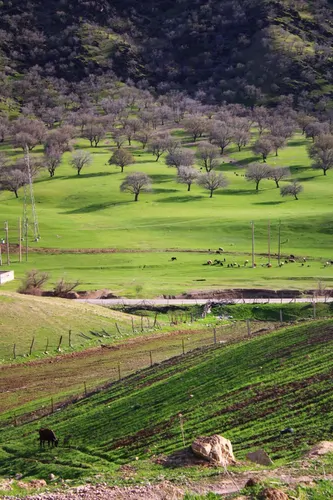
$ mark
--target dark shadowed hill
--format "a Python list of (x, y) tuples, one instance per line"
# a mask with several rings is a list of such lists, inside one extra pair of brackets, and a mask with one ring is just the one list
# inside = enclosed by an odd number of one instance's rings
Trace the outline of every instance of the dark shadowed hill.
[(333, 32), (333, 20), (332, 3), (327, 0), (224, 0), (122, 0), (7, 0), (0, 3), (0, 65), (11, 75), (15, 71), (23, 72), (37, 65), (43, 75), (61, 77), (71, 81), (77, 81), (88, 75), (109, 72), (117, 79), (146, 80), (161, 92), (177, 87), (208, 100), (240, 101), (248, 104), (289, 94), (297, 95), (297, 99), (316, 101), (331, 95), (331, 68)]

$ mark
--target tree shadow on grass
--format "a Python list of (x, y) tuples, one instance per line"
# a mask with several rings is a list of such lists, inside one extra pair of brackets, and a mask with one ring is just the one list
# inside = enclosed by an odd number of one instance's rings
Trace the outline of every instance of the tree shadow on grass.
[(106, 209), (112, 207), (129, 204), (131, 203), (132, 199), (128, 200), (130, 201), (110, 202), (98, 203), (79, 208), (76, 209), (63, 212), (61, 213), (66, 215), (77, 214), (90, 213)]
[(252, 204), (254, 205), (258, 205), (269, 206), (278, 205), (283, 203), (283, 201), (269, 201), (267, 202), (256, 202)]
[(159, 194), (176, 193), (180, 191), (176, 189), (164, 189), (154, 188), (153, 191), (154, 194)]
[(188, 195), (184, 195), (182, 196), (178, 196), (162, 198), (163, 199), (158, 200), (159, 203), (180, 203), (196, 201), (200, 200), (204, 198), (204, 196), (197, 195), (195, 196)]
[(248, 190), (226, 189), (224, 190), (216, 192), (225, 195), (255, 195), (259, 193), (260, 192), (256, 192), (255, 189)]
[(152, 179), (153, 183), (157, 183), (155, 184), (169, 182), (174, 180), (174, 176), (173, 175), (161, 174), (151, 174), (150, 177)]
[(99, 177), (103, 177), (108, 176), (115, 175), (120, 173), (120, 171), (115, 171), (117, 172), (106, 172), (88, 173), (86, 174), (84, 173), (80, 175), (67, 176), (65, 176), (61, 178), (66, 180), (75, 178), (76, 179), (83, 179)]

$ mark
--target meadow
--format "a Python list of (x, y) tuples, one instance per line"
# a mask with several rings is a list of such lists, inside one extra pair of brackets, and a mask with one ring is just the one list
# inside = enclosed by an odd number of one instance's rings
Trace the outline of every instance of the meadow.
[[(224, 172), (229, 181), (229, 187), (215, 192), (212, 198), (201, 186), (193, 185), (189, 193), (187, 187), (176, 183), (176, 170), (166, 166), (163, 157), (157, 163), (153, 155), (139, 148), (138, 142), (131, 149), (137, 163), (126, 168), (123, 175), (118, 168), (107, 163), (111, 153), (112, 140), (109, 136), (96, 148), (90, 148), (88, 141), (80, 138), (75, 147), (89, 149), (93, 156), (93, 164), (79, 175), (68, 164), (70, 153), (65, 153), (63, 162), (51, 180), (45, 171), (36, 181), (34, 186), (41, 238), (40, 242), (28, 241), (31, 249), (47, 249), (47, 253), (30, 253), (28, 261), (19, 264), (17, 254), (11, 255), (11, 266), (19, 279), (29, 269), (36, 268), (50, 272), (53, 283), (60, 277), (80, 280), (82, 289), (108, 288), (121, 295), (150, 297), (163, 294), (175, 294), (190, 290), (232, 287), (315, 288), (320, 280), (329, 286), (333, 278), (333, 267), (324, 264), (332, 258), (331, 246), (333, 227), (331, 215), (333, 206), (331, 173), (324, 177), (321, 171), (312, 170), (306, 150), (307, 140), (299, 132), (289, 142), (287, 147), (268, 159), (268, 164), (291, 167), (292, 179), (296, 179), (305, 187), (298, 200), (283, 198), (272, 180), (263, 180), (256, 194), (254, 182), (247, 182), (244, 177), (245, 167), (257, 158), (253, 155), (250, 144), (240, 152), (231, 145), (221, 159), (219, 170)], [(12, 193), (4, 192), (0, 194), (0, 218), (9, 222), (11, 243), (17, 243), (18, 219), (22, 214), (23, 194), (21, 189), (17, 200)], [(127, 174), (136, 171), (143, 171), (153, 179), (152, 193), (141, 193), (138, 202), (134, 202), (132, 195), (120, 192), (119, 187)], [(278, 225), (281, 220), (281, 251), (283, 256), (296, 255), (309, 261), (304, 267), (297, 263), (278, 268), (276, 257), (278, 250)], [(223, 248), (227, 263), (237, 262), (241, 268), (203, 266), (219, 247)], [(255, 225), (256, 269), (244, 268), (244, 260), (251, 257), (251, 220)], [(267, 236), (269, 220), (271, 227), (272, 268), (261, 267), (267, 262)], [(74, 248), (82, 252), (86, 249), (115, 249), (118, 253), (72, 254)], [(192, 140), (182, 130), (174, 130), (174, 134), (188, 147), (194, 147)], [(22, 153), (5, 143), (1, 149), (8, 152), (12, 158)], [(5, 289), (14, 290), (18, 282), (5, 285)], [(43, 152), (38, 146), (34, 152), (37, 157)], [(177, 256), (177, 261), (170, 263), (171, 256)]]
[[(87, 398), (81, 400), (45, 418), (18, 427), (6, 426), (0, 430), (0, 474), (11, 477), (20, 472), (24, 479), (45, 478), (52, 472), (59, 481), (90, 482), (105, 481), (111, 484), (131, 484), (142, 481), (160, 481), (162, 477), (177, 481), (221, 474), (214, 468), (198, 466), (188, 468), (169, 464), (167, 458), (188, 446), (196, 436), (220, 433), (232, 441), (237, 459), (243, 461), (247, 452), (263, 446), (274, 461), (274, 467), (292, 463), (296, 468), (296, 462), (316, 442), (330, 438), (333, 406), (331, 387), (332, 367), (332, 319), (282, 329), (263, 336), (225, 346), (220, 344), (191, 352), (136, 373)], [(40, 425), (53, 428), (62, 441), (56, 450), (39, 450), (35, 431)], [(293, 434), (280, 437), (280, 430), (288, 426), (295, 428)], [(123, 476), (124, 464), (132, 467), (133, 474)], [(185, 446), (182, 440), (179, 412), (183, 419)], [(63, 445), (63, 439), (70, 434), (70, 445)], [(244, 470), (246, 463), (242, 462), (239, 470)], [(330, 473), (332, 464), (327, 466), (326, 473)]]

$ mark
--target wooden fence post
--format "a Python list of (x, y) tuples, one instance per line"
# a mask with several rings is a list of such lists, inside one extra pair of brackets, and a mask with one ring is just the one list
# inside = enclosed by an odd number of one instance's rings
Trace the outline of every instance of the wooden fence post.
[(14, 342), (13, 349), (13, 358), (16, 359), (16, 345)]
[(135, 333), (134, 324), (134, 320), (132, 316), (131, 320), (132, 328), (132, 333), (134, 334)]
[(153, 365), (152, 352), (151, 350), (150, 352), (150, 366), (152, 366)]
[(214, 344), (218, 343), (217, 342), (216, 329), (214, 326), (213, 330), (214, 338)]
[(283, 323), (283, 311), (284, 310), (280, 309), (280, 322)]
[(60, 351), (61, 344), (62, 342), (63, 336), (61, 335), (59, 340), (59, 344), (58, 345), (57, 350)]
[(69, 329), (68, 338), (69, 347), (72, 347), (71, 338), (72, 331), (70, 330)]
[(158, 313), (156, 312), (155, 314), (153, 327), (155, 328), (156, 326)]
[(30, 347), (29, 352), (29, 356), (31, 356), (34, 343), (35, 339), (34, 337), (33, 337)]
[(184, 356), (185, 352), (185, 346), (184, 339), (182, 339), (182, 353)]
[(120, 382), (121, 378), (121, 373), (120, 362), (118, 362), (118, 379)]
[(52, 397), (51, 400), (51, 413), (54, 413), (54, 401)]

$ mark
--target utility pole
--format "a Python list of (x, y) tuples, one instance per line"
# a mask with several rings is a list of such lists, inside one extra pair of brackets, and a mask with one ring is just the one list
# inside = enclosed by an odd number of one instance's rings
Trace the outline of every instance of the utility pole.
[(254, 227), (254, 223), (253, 221), (251, 222), (252, 226), (252, 268), (255, 268), (255, 242)]
[(28, 218), (26, 217), (24, 221), (24, 225), (25, 241), (25, 257), (26, 263), (28, 260)]
[(0, 266), (2, 266), (2, 244), (0, 239)]
[(21, 223), (21, 219), (19, 216), (18, 223), (18, 229), (19, 247), (19, 261), (21, 264), (22, 260), (22, 232)]
[(278, 263), (280, 266), (281, 256), (281, 222), (279, 219), (279, 226), (278, 243)]
[(268, 220), (268, 262), (270, 265), (271, 261), (271, 241), (270, 220)]
[(10, 265), (10, 261), (9, 246), (9, 236), (8, 223), (6, 220), (5, 225), (6, 243), (6, 247), (7, 261), (7, 265)]

